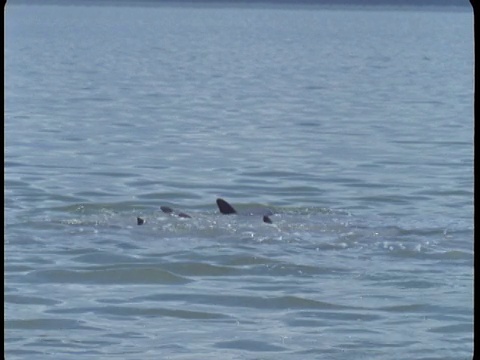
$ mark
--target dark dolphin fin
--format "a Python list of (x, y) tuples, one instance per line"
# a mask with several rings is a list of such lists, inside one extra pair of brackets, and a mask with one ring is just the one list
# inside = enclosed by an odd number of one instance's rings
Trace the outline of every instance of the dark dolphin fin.
[(145, 220), (139, 217), (137, 217), (137, 225), (143, 225), (145, 222)]
[(272, 224), (272, 221), (268, 215), (264, 215), (263, 218), (263, 222), (270, 224)]
[(235, 214), (237, 213), (235, 209), (228, 203), (224, 200), (220, 198), (219, 197), (216, 201), (218, 207), (220, 212), (223, 214)]
[(172, 212), (173, 214), (173, 209), (169, 207), (165, 206), (164, 206), (159, 207), (161, 208), (162, 212), (171, 214)]

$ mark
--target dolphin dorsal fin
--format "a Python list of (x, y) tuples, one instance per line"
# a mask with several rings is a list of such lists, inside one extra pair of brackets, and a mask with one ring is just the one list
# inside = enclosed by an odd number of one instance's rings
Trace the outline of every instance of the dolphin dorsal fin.
[(216, 201), (218, 207), (220, 212), (223, 214), (235, 214), (237, 213), (235, 209), (227, 202), (224, 200), (220, 198), (219, 197)]

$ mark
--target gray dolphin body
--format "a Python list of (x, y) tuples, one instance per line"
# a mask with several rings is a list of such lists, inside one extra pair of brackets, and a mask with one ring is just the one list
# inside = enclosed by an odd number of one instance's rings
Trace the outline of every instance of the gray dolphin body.
[[(223, 199), (219, 198), (216, 201), (217, 206), (221, 214), (225, 215), (238, 214), (237, 210), (231, 205)], [(273, 214), (269, 209), (255, 209), (254, 211), (250, 211), (239, 213), (246, 215), (262, 215), (263, 222), (270, 224), (272, 224), (272, 221), (269, 216)], [(167, 206), (161, 206), (162, 212), (182, 218), (191, 218), (191, 216), (185, 213), (181, 212), (176, 212), (171, 208)], [(145, 222), (144, 218), (137, 217), (137, 225), (143, 225)]]

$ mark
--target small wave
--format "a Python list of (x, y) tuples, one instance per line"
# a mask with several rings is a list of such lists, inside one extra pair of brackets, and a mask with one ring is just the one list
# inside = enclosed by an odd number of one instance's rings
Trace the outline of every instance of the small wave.
[(46, 283), (90, 284), (169, 284), (173, 285), (178, 284), (185, 284), (192, 281), (188, 279), (157, 267), (135, 266), (126, 267), (110, 266), (100, 266), (87, 270), (55, 270), (51, 269), (34, 271), (26, 275), (33, 280), (40, 281)]

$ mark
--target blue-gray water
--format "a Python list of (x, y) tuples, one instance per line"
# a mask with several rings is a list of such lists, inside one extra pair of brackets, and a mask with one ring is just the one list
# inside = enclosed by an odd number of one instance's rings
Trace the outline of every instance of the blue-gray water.
[[(192, 7), (36, 6), (8, 4), (5, 17), (5, 358), (10, 359), (470, 359), (473, 349), (473, 69), (472, 13), (468, 9), (421, 8), (343, 9), (284, 7)], [(222, 196), (240, 209), (263, 205), (275, 211), (272, 225), (263, 223), (260, 216), (220, 216), (214, 202)], [(161, 213), (161, 204), (189, 213), (193, 219), (184, 219)], [(147, 219), (144, 226), (136, 226), (137, 215)]]

